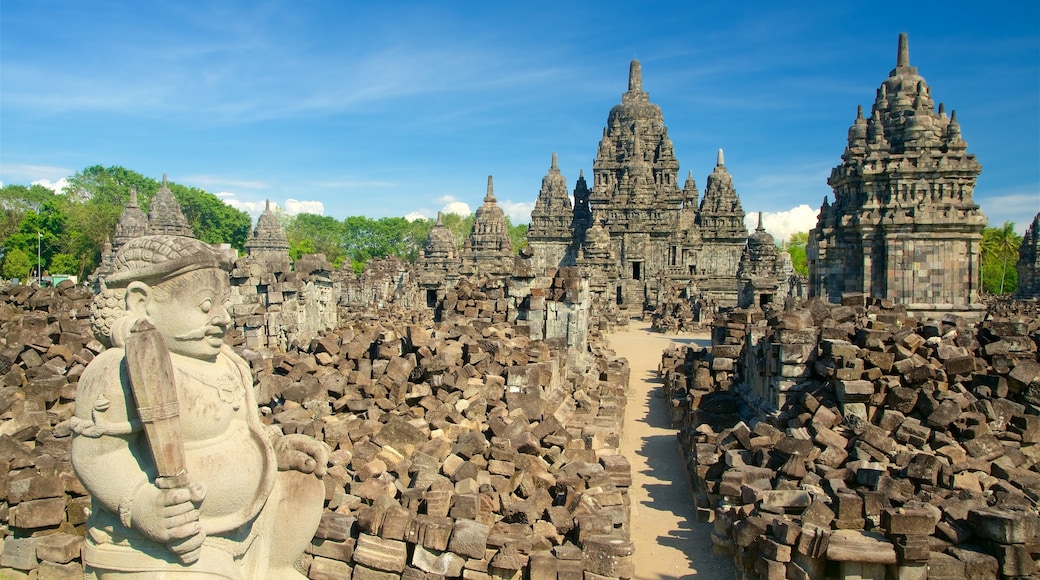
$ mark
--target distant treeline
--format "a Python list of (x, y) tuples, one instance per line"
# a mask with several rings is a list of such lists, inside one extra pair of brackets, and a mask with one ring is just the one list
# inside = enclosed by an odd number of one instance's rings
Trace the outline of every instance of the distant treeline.
[[(120, 166), (106, 167), (95, 165), (76, 173), (62, 193), (56, 193), (43, 186), (6, 185), (0, 189), (0, 277), (25, 280), (35, 275), (38, 258), (44, 272), (77, 275), (81, 280), (98, 266), (105, 243), (111, 240), (119, 217), (130, 200), (131, 189), (137, 187), (139, 205), (145, 213), (161, 182)], [(409, 220), (402, 218), (369, 218), (355, 215), (342, 220), (313, 214), (279, 215), (290, 245), (290, 254), (293, 260), (306, 253), (322, 253), (337, 266), (348, 260), (356, 271), (360, 271), (368, 259), (393, 255), (412, 262), (418, 257), (429, 232), (437, 222), (433, 219)], [(247, 213), (227, 205), (217, 196), (204, 190), (170, 182), (169, 187), (198, 238), (208, 243), (228, 243), (242, 254), (253, 221)], [(474, 217), (449, 214), (443, 218), (444, 225), (452, 230), (461, 245), (469, 235)], [(516, 248), (524, 244), (527, 225), (509, 225), (509, 232)]]

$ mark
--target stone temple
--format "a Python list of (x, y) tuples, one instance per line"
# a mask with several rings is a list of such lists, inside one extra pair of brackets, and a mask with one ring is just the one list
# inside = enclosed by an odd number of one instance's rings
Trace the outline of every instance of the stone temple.
[(982, 166), (967, 150), (955, 112), (948, 116), (942, 103), (936, 107), (926, 82), (910, 64), (907, 35), (899, 35), (896, 66), (878, 90), (869, 118), (860, 110), (848, 133), (848, 143), (839, 166), (834, 168), (828, 181), (834, 192), (834, 204), (825, 199), (808, 244), (810, 294), (838, 303), (844, 293), (861, 293), (869, 297), (892, 300), (923, 317), (949, 312), (976, 316), (985, 310), (979, 298), (979, 246), (987, 220), (971, 197)]
[(622, 96), (622, 102), (611, 109), (593, 166), (593, 183), (590, 189), (582, 173), (573, 189), (573, 207), (555, 155), (536, 202), (527, 236), (534, 270), (564, 266), (582, 266), (589, 278), (606, 278), (606, 290), (624, 310), (636, 310), (656, 304), (661, 293), (680, 286), (689, 296), (702, 295), (721, 306), (734, 306), (737, 301), (736, 270), (748, 237), (742, 207), (720, 149), (715, 169), (708, 179), (704, 197), (701, 201), (691, 172), (680, 188), (679, 167), (660, 107), (650, 102), (648, 93), (643, 90), (640, 61), (631, 61), (628, 89)]
[(1018, 278), (1016, 297), (1023, 299), (1040, 299), (1040, 212), (1035, 217), (1026, 231), (1020, 246), (1019, 257), (1016, 265)]

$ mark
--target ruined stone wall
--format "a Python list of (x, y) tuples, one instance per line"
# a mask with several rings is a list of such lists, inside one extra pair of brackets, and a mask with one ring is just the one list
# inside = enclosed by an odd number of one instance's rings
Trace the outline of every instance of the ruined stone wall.
[(267, 348), (282, 352), (294, 345), (305, 344), (322, 331), (333, 329), (338, 325), (336, 302), (339, 289), (332, 279), (332, 267), (321, 254), (304, 256), (296, 262), (294, 272), (269, 272), (266, 263), (247, 258), (240, 259), (231, 273), (231, 304), (232, 324), (242, 334), (245, 345), (251, 348)]
[(1031, 303), (1002, 302), (975, 328), (958, 315), (924, 323), (907, 316), (906, 308), (890, 301), (867, 300), (860, 293), (835, 306), (816, 299), (768, 320), (753, 311), (736, 311), (718, 322), (711, 351), (684, 347), (666, 352), (661, 363), (665, 394), (673, 403), (673, 419), (688, 459), (700, 519), (714, 522), (713, 543), (717, 552), (731, 555), (742, 574), (760, 577), (959, 578), (1013, 578), (1037, 576), (1040, 486), (1040, 322)]

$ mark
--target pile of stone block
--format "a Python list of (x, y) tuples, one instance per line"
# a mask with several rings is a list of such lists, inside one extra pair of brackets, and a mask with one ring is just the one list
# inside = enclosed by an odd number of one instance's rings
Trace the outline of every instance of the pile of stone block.
[(0, 535), (3, 541), (0, 563), (4, 577), (16, 578), (31, 572), (39, 579), (82, 578), (82, 567), (79, 561), (82, 531), (90, 507), (90, 499), (74, 474), (70, 463), (71, 431), (68, 420), (72, 417), (78, 379), (86, 366), (104, 347), (92, 338), (89, 322), (92, 292), (64, 281), (54, 289), (14, 285), (0, 292), (0, 460)]
[[(327, 510), (304, 563), (310, 578), (578, 578), (601, 579), (634, 577), (627, 487), (632, 483), (628, 461), (618, 453), (629, 375), (627, 363), (596, 341), (579, 352), (531, 336), (526, 326), (493, 321), (504, 303), (472, 292), (465, 300), (490, 302), (482, 317), (446, 320), (433, 325), (369, 317), (319, 336), (285, 353), (246, 345), (240, 329), (230, 336), (254, 370), (262, 420), (286, 433), (304, 433), (326, 442), (332, 451), (326, 487)], [(81, 549), (90, 500), (70, 466), (71, 419), (79, 375), (104, 346), (91, 338), (89, 324), (91, 293), (65, 285), (57, 289), (9, 288), (0, 295), (0, 563), (5, 578), (82, 578)], [(547, 301), (567, 297), (572, 288), (549, 279)]]
[(356, 577), (412, 577), (521, 578), (525, 573), (537, 578), (626, 578), (632, 576), (632, 545), (628, 536), (627, 486), (632, 482), (627, 460), (617, 453), (624, 411), (627, 365), (603, 349), (585, 368), (572, 367), (569, 357), (505, 324), (475, 321), (462, 325), (445, 320), (433, 328), (365, 322), (314, 341), (308, 352), (253, 359), (266, 418), (288, 432), (306, 433), (324, 440), (333, 450), (330, 472), (325, 476), (329, 509), (312, 547), (311, 578), (339, 578), (350, 569)]
[[(745, 342), (734, 363), (743, 382), (727, 392), (728, 384), (693, 381), (706, 359), (714, 362), (725, 342), (714, 344), (712, 351), (675, 350), (661, 360), (666, 392), (686, 392), (691, 404), (680, 438), (686, 450), (700, 515), (713, 520), (715, 550), (731, 554), (745, 578), (1035, 578), (1040, 553), (1037, 506), (1040, 499), (1040, 363), (1037, 359), (1040, 326), (1036, 318), (1004, 312), (971, 328), (955, 315), (928, 322), (913, 321), (898, 305), (851, 296), (840, 306), (813, 301), (764, 322), (746, 318)], [(781, 404), (773, 407), (769, 388), (783, 388)]]

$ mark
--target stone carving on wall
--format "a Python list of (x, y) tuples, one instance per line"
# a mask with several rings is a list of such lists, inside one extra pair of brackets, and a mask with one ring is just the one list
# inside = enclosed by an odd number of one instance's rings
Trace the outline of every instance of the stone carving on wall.
[(73, 422), (72, 462), (77, 475), (93, 498), (83, 558), (89, 578), (304, 578), (294, 567), (317, 529), (323, 509), (325, 471), (329, 452), (325, 444), (300, 434), (285, 435), (260, 423), (249, 366), (222, 341), (232, 319), (226, 310), (229, 293), (228, 260), (222, 253), (197, 240), (183, 236), (153, 235), (128, 240), (115, 256), (113, 272), (106, 277), (92, 307), (92, 324), (98, 339), (111, 346), (94, 359), (80, 379)]

